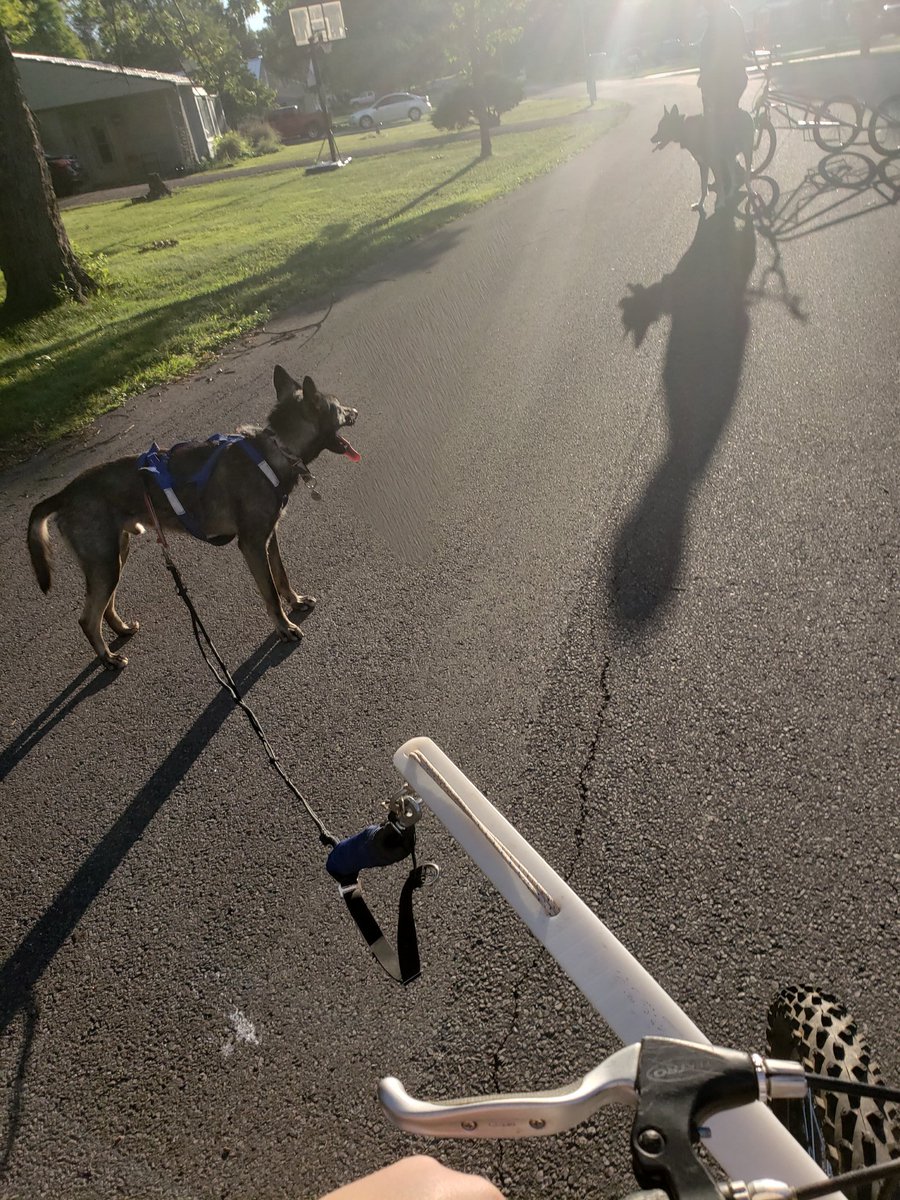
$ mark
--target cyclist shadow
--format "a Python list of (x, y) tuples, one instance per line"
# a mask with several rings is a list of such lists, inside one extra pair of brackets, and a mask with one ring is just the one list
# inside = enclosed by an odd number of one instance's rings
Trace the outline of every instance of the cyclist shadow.
[(662, 377), (669, 432), (666, 454), (616, 536), (607, 588), (613, 621), (624, 632), (635, 632), (657, 617), (675, 589), (681, 563), (691, 494), (703, 474), (732, 413), (738, 391), (749, 327), (748, 284), (756, 262), (756, 240), (753, 222), (723, 210), (708, 218), (701, 217), (692, 243), (673, 271), (651, 286), (629, 283), (629, 293), (619, 302), (625, 331), (639, 348), (650, 326), (666, 314), (672, 317)]

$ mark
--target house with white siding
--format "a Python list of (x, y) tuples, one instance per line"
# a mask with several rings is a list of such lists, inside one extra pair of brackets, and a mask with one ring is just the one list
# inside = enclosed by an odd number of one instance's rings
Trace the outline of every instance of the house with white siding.
[(186, 76), (96, 62), (14, 52), (14, 57), (27, 104), (36, 119), (45, 152), (52, 155), (74, 154), (81, 162), (91, 188), (145, 182), (151, 172), (165, 177), (194, 170), (201, 162), (212, 157), (214, 139), (226, 128), (219, 103)]

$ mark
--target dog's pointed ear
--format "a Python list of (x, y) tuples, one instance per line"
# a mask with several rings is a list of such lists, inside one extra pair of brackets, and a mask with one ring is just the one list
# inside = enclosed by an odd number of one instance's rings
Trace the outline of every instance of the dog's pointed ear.
[(677, 104), (673, 104), (671, 111), (671, 115), (678, 115), (679, 112)]
[(313, 379), (309, 376), (304, 376), (302, 387), (303, 400), (308, 404), (321, 406), (323, 402), (323, 397)]
[(668, 116), (669, 114), (669, 110), (668, 110), (667, 106), (664, 105), (664, 116)]
[(300, 391), (300, 386), (280, 365), (276, 365), (273, 374), (273, 380), (276, 392), (277, 402), (282, 402), (290, 399), (297, 395)]

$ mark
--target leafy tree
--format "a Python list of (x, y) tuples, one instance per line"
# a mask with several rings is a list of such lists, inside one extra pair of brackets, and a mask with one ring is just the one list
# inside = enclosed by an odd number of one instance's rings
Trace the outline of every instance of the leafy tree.
[(86, 57), (85, 47), (67, 22), (64, 7), (60, 0), (29, 0), (31, 33), (24, 42), (11, 42), (25, 52), (81, 59)]
[(21, 46), (32, 34), (34, 27), (34, 6), (26, 0), (0, 0), (0, 26), (5, 28), (10, 45), (16, 47)]
[(486, 81), (492, 64), (505, 46), (512, 45), (520, 39), (523, 30), (518, 23), (527, 6), (527, 0), (456, 0), (445, 33), (454, 58), (466, 68), (473, 89), (474, 115), (479, 124), (481, 136), (481, 158), (492, 156), (492, 147), (490, 130), (491, 116), (487, 101)]
[[(349, 95), (370, 88), (381, 94), (401, 89), (420, 90), (431, 78), (443, 74), (448, 63), (443, 41), (447, 0), (343, 0), (343, 12), (348, 31), (347, 39), (333, 45), (325, 61), (329, 90)], [(284, 78), (305, 79), (308, 65), (308, 50), (295, 47), (287, 13), (294, 0), (265, 0), (268, 21), (260, 34), (260, 46), (266, 66)]]
[(0, 269), (6, 281), (6, 298), (2, 311), (4, 322), (22, 319), (54, 306), (67, 297), (84, 301), (95, 287), (94, 282), (77, 260), (63, 227), (33, 119), (26, 105), (5, 28), (0, 24), (0, 110), (4, 114), (0, 126)]
[(255, 50), (255, 40), (247, 31), (246, 18), (258, 9), (256, 0), (126, 0), (73, 0), (71, 12), (72, 24), (96, 58), (121, 65), (168, 71), (186, 70), (195, 82), (221, 97), (228, 122), (234, 125), (244, 116), (270, 107), (273, 95), (246, 70), (246, 58)]

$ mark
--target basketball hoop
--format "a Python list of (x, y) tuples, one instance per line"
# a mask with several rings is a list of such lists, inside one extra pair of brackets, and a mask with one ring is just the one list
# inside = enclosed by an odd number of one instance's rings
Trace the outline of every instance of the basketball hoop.
[(290, 8), (289, 13), (294, 39), (297, 46), (313, 44), (325, 44), (346, 38), (346, 32), (340, 0), (329, 0), (329, 2)]
[(305, 170), (307, 174), (331, 170), (345, 165), (350, 162), (350, 158), (344, 158), (339, 154), (331, 126), (331, 121), (326, 100), (323, 75), (324, 67), (322, 52), (330, 49), (333, 42), (346, 38), (346, 32), (340, 0), (327, 0), (327, 2), (304, 5), (290, 8), (289, 15), (294, 41), (297, 46), (309, 46), (320, 107), (326, 119), (328, 141), (331, 153), (331, 162), (318, 162)]

